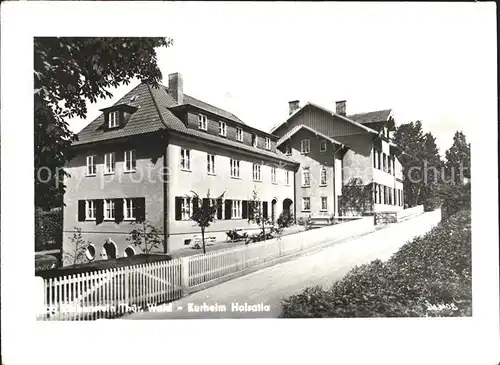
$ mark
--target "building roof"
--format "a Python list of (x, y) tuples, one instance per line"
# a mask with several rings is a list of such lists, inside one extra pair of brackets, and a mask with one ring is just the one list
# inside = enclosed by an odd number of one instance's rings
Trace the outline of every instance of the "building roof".
[(197, 107), (208, 111), (212, 113), (223, 117), (241, 124), (245, 125), (245, 123), (233, 114), (227, 111), (211, 105), (188, 95), (184, 95), (184, 104), (192, 105)]
[(304, 110), (307, 106), (311, 106), (315, 108), (319, 109), (333, 116), (337, 117), (350, 123), (370, 133), (378, 134), (378, 132), (358, 122), (353, 120), (349, 117), (338, 114), (332, 111), (317, 104), (310, 102), (306, 102), (302, 107), (298, 109), (294, 112), (283, 122), (279, 124), (272, 128), (271, 133), (277, 130), (277, 129), (296, 115)]
[(385, 109), (387, 110), (383, 110), (354, 114), (346, 117), (350, 119), (361, 124), (385, 121), (387, 121), (391, 115), (392, 109)]
[[(233, 141), (226, 138), (214, 135), (187, 127), (179, 118), (174, 115), (170, 109), (179, 105), (167, 91), (166, 87), (161, 85), (157, 88), (141, 83), (120, 99), (114, 106), (125, 104), (136, 107), (137, 109), (123, 127), (115, 130), (104, 130), (104, 113), (98, 117), (78, 133), (78, 141), (74, 142), (74, 146), (155, 132), (161, 130), (167, 130), (228, 146), (237, 148), (245, 151), (294, 164), (298, 163), (280, 152), (274, 152), (249, 146), (237, 141)], [(185, 100), (190, 104), (232, 120), (237, 117), (230, 113), (185, 95)]]
[(303, 124), (296, 126), (289, 131), (282, 137), (278, 140), (277, 144), (278, 146), (290, 138), (301, 129), (305, 129), (315, 134), (320, 136), (324, 139), (328, 140), (333, 143), (344, 146), (344, 144), (338, 141), (331, 137), (329, 137), (317, 131), (310, 127)]

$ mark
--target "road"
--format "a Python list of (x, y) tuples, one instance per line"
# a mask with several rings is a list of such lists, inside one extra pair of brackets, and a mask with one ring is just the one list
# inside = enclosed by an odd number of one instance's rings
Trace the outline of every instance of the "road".
[[(172, 312), (167, 311), (169, 307), (158, 307), (156, 312), (145, 312), (128, 315), (122, 319), (185, 319), (230, 318), (277, 318), (281, 311), (280, 301), (284, 298), (300, 292), (306, 287), (318, 285), (327, 287), (344, 276), (354, 266), (368, 263), (376, 259), (386, 260), (403, 245), (414, 237), (424, 234), (440, 221), (440, 210), (429, 212), (403, 222), (388, 225), (384, 228), (358, 238), (340, 242), (322, 250), (302, 256), (290, 261), (275, 265), (192, 294), (172, 303)], [(246, 303), (258, 311), (233, 311), (233, 305), (237, 303), (239, 307)], [(203, 309), (210, 306), (218, 311), (208, 311)], [(197, 305), (200, 311), (194, 311)]]

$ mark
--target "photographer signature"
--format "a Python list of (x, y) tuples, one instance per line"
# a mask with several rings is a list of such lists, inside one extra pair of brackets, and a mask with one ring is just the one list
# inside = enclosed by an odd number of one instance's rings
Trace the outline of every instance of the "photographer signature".
[(429, 303), (426, 299), (425, 304), (427, 307), (428, 312), (429, 311), (433, 311), (452, 310), (458, 310), (457, 306), (453, 303), (447, 303), (433, 304)]

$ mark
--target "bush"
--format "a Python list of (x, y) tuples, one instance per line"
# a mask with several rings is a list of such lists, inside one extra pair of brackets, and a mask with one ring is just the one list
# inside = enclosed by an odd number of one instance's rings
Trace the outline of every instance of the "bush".
[(471, 269), (471, 238), (470, 211), (462, 211), (439, 225), (423, 236), (415, 238), (412, 242), (405, 245), (385, 263), (376, 260), (369, 264), (355, 267), (340, 281), (336, 283), (329, 289), (323, 289), (319, 287), (305, 289), (302, 293), (285, 299), (282, 303), (282, 317), (304, 318), (319, 317), (409, 317), (432, 316), (472, 316)]
[(423, 206), (424, 206), (424, 210), (425, 212), (432, 211), (440, 207), (441, 203), (441, 199), (438, 197), (433, 197), (424, 201)]
[(35, 251), (40, 251), (61, 248), (62, 242), (62, 235), (63, 219), (62, 210), (52, 211), (43, 211), (39, 209), (35, 209)]
[(278, 226), (278, 227), (283, 228), (289, 227), (289, 226), (293, 225), (294, 221), (292, 214), (291, 214), (288, 212), (284, 213), (281, 213), (278, 218), (276, 222)]
[(445, 185), (441, 187), (438, 193), (443, 202), (441, 207), (443, 220), (450, 216), (462, 210), (467, 210), (471, 208), (471, 183), (466, 184), (455, 184)]

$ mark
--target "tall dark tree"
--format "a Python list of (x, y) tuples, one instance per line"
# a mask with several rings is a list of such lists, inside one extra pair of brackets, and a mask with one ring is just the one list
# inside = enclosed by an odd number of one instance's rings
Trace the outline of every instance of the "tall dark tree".
[(64, 192), (63, 178), (66, 174), (63, 170), (64, 163), (72, 157), (66, 150), (77, 137), (68, 128), (67, 118), (76, 117), (85, 118), (87, 114), (86, 99), (93, 103), (98, 99), (111, 98), (112, 94), (107, 89), (130, 83), (133, 78), (137, 78), (156, 87), (163, 77), (157, 63), (156, 47), (169, 47), (173, 41), (167, 38), (87, 38), (65, 37), (37, 37), (34, 41), (34, 129), (35, 133), (34, 148), (35, 206), (44, 209), (62, 206), (62, 196)]
[(417, 121), (400, 125), (396, 130), (394, 134), (394, 139), (397, 144), (403, 148), (404, 152), (399, 158), (403, 168), (404, 179), (403, 183), (404, 189), (404, 201), (411, 206), (423, 204), (428, 200), (435, 197), (436, 188), (439, 183), (442, 164), (438, 149), (433, 136), (430, 132), (424, 134), (421, 121)]
[(464, 178), (469, 179), (471, 178), (470, 163), (470, 143), (467, 142), (466, 137), (461, 131), (457, 131), (454, 136), (452, 146), (445, 152), (446, 162), (445, 161), (446, 169), (446, 176), (447, 182), (456, 183), (464, 183)]

